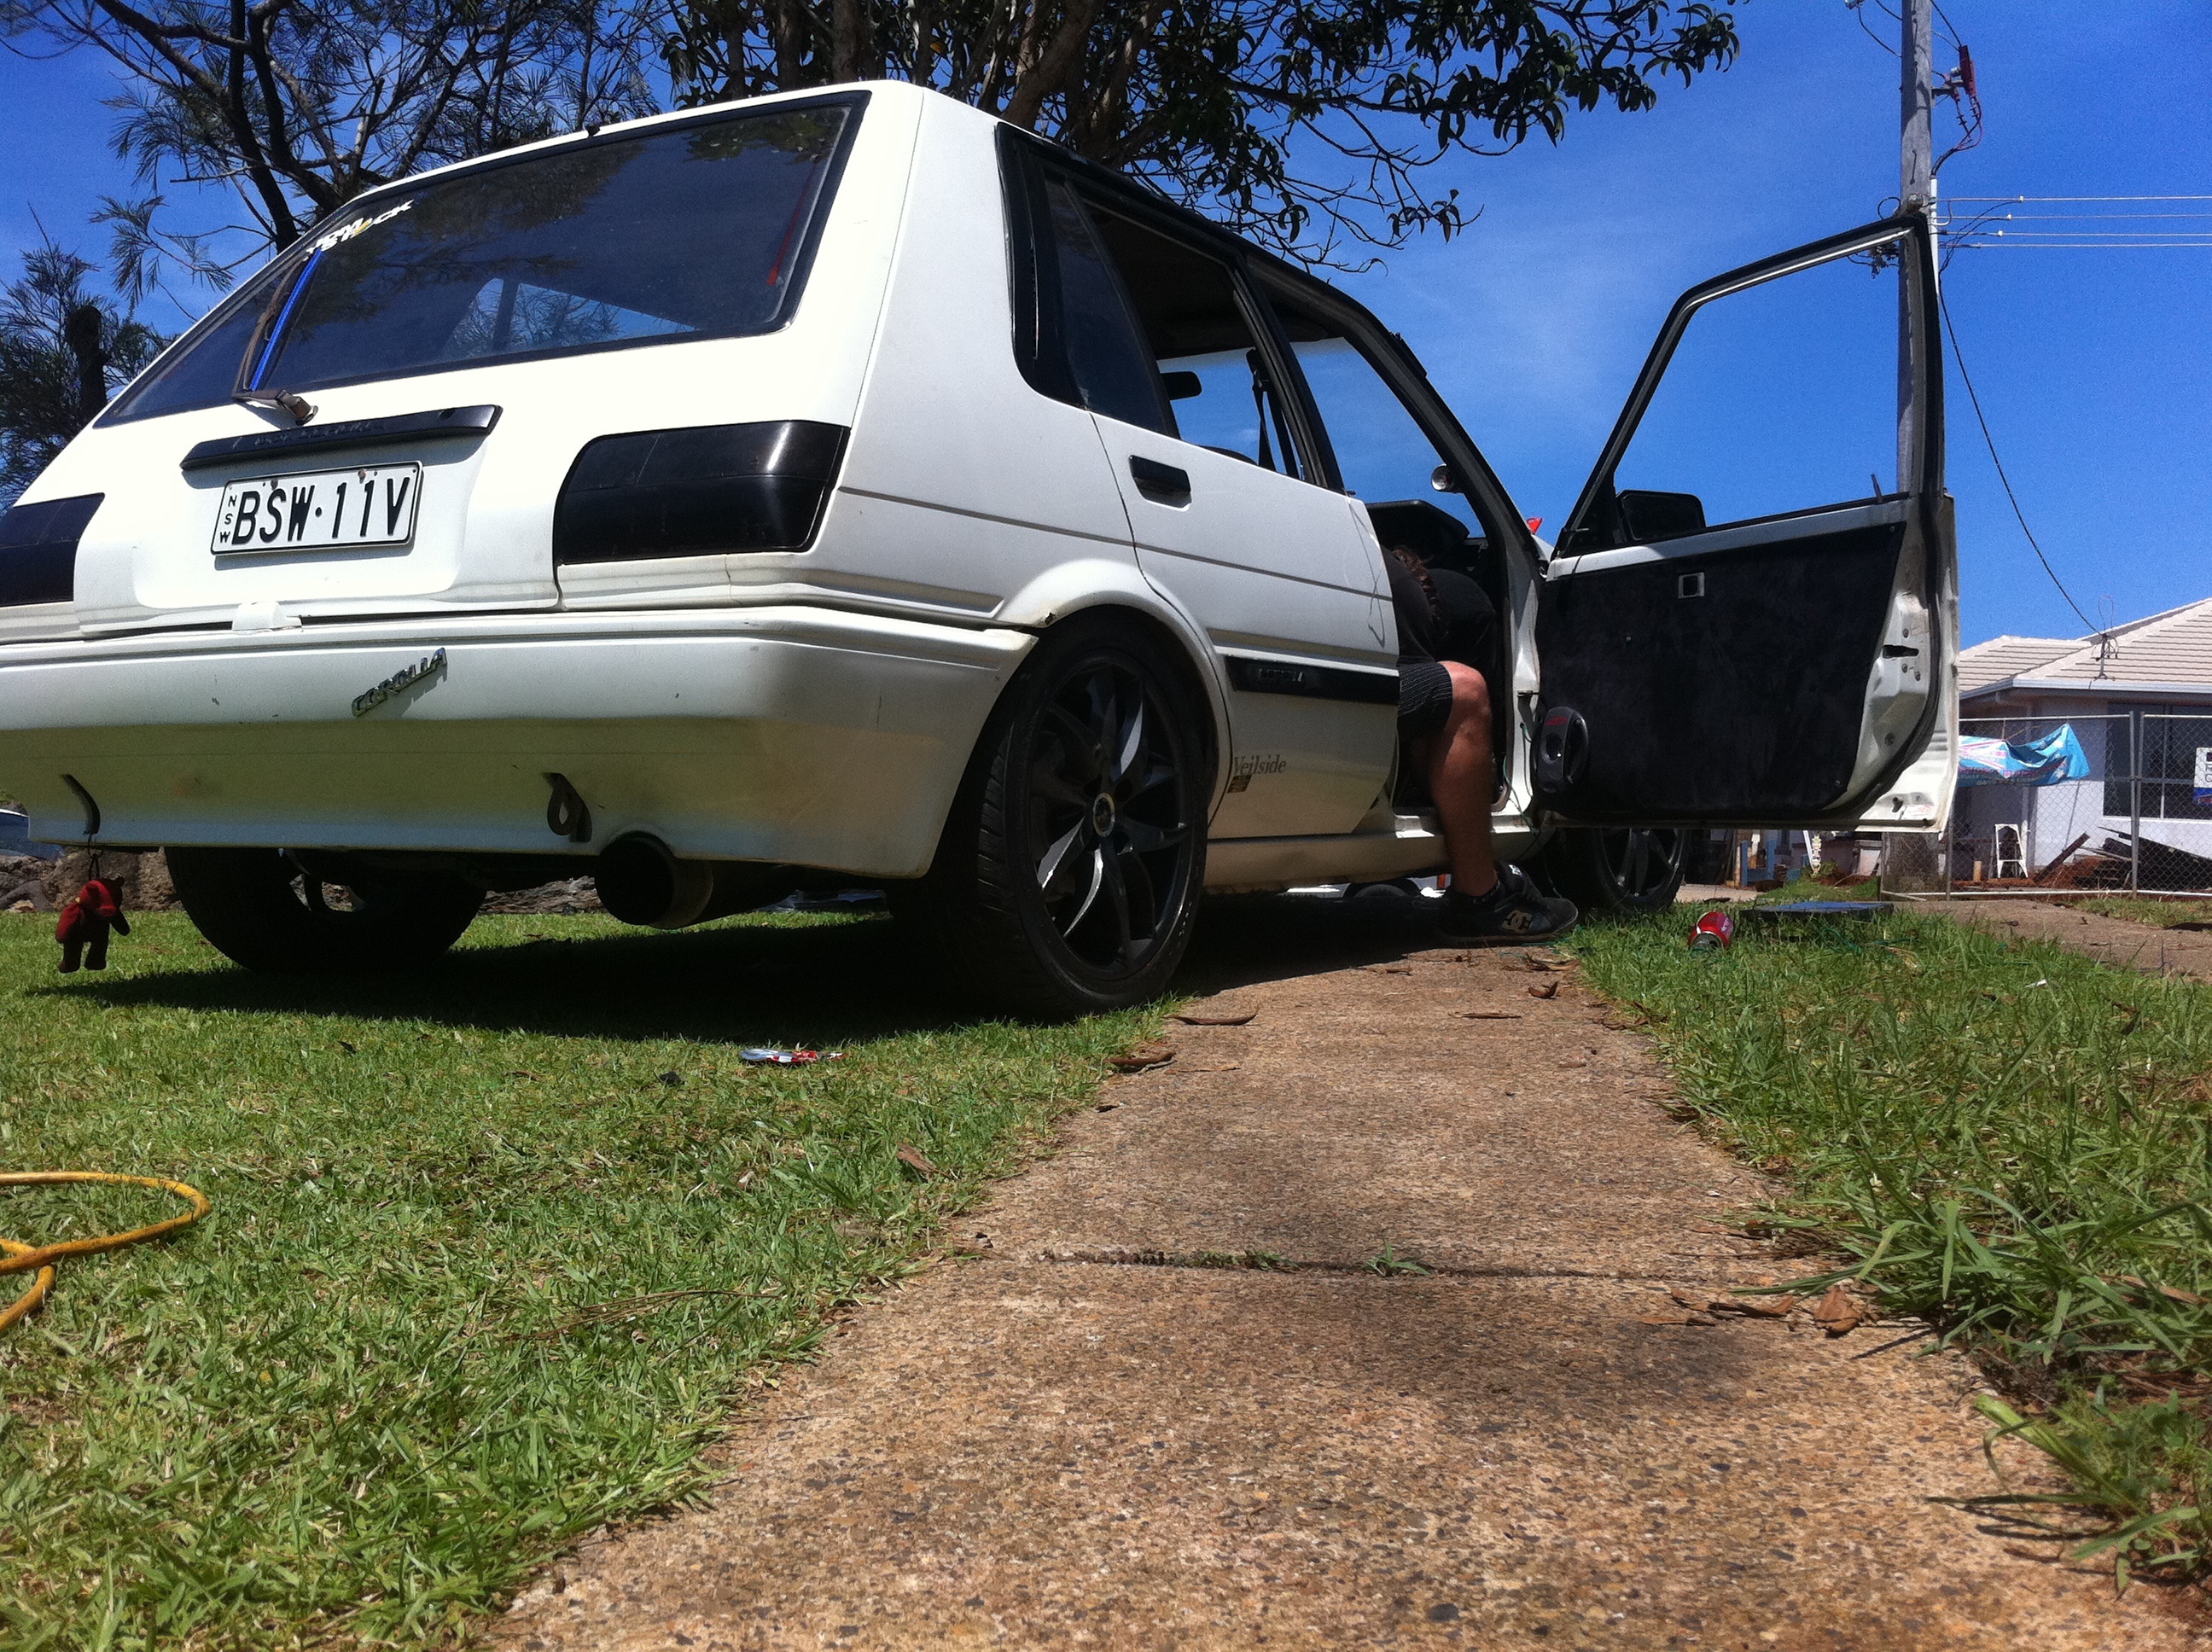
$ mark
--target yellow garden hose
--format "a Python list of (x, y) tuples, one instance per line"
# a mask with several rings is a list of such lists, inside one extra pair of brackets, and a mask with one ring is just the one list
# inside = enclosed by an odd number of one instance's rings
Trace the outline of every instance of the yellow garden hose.
[(36, 1247), (0, 1236), (0, 1274), (36, 1271), (32, 1288), (0, 1313), (0, 1331), (7, 1330), (38, 1306), (46, 1297), (55, 1278), (55, 1262), (63, 1258), (110, 1251), (175, 1232), (197, 1222), (211, 1210), (211, 1202), (197, 1189), (181, 1182), (159, 1178), (91, 1171), (62, 1170), (0, 1173), (0, 1186), (40, 1186), (74, 1183), (99, 1183), (137, 1186), (167, 1191), (186, 1200), (193, 1207), (188, 1213), (129, 1231), (96, 1236)]

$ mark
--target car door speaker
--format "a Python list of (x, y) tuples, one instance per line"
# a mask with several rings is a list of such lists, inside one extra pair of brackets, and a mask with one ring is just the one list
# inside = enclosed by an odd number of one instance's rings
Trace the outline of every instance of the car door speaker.
[(1553, 797), (1569, 792), (1579, 782), (1586, 768), (1589, 751), (1589, 729), (1582, 714), (1571, 708), (1557, 706), (1547, 711), (1539, 729), (1534, 752), (1534, 776), (1537, 791)]

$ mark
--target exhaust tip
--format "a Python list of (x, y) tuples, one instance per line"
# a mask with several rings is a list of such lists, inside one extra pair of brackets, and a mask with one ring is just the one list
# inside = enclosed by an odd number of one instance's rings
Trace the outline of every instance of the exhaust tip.
[(714, 896), (715, 881), (712, 867), (706, 862), (679, 860), (661, 841), (641, 833), (617, 839), (598, 856), (595, 882), (601, 902), (610, 914), (624, 923), (665, 929), (682, 928), (700, 920)]

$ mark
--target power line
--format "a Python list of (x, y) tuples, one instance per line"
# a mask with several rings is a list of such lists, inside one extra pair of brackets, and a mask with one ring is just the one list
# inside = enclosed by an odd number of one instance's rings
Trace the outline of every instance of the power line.
[(1964, 234), (1959, 238), (1947, 238), (1947, 250), (2065, 250), (2069, 249), (2142, 250), (2200, 249), (2212, 247), (2212, 238), (2157, 240), (2075, 239), (2040, 240), (1998, 234), (1986, 240), (1973, 239)]
[(1945, 198), (1954, 202), (2002, 203), (2106, 203), (2127, 202), (2212, 201), (2212, 194), (2172, 194), (2169, 195), (2082, 195), (1982, 197), (1965, 195), (1948, 196)]
[(2096, 633), (2099, 629), (2084, 612), (2062, 581), (2039, 545), (2028, 524), (2001, 460), (1964, 360), (1955, 327), (1948, 307), (1948, 300), (1938, 288), (1939, 307), (1957, 366), (1995, 468), (2025, 537), (2049, 578), (2083, 625), (2087, 633)]

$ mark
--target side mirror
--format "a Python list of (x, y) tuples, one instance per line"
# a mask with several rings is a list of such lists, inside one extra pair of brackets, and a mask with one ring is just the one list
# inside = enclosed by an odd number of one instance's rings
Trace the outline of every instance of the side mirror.
[(1442, 493), (1453, 494), (1463, 491), (1457, 478), (1454, 476), (1449, 465), (1441, 463), (1434, 467), (1431, 478), (1431, 484), (1433, 490)]
[(1622, 544), (1638, 544), (1682, 537), (1704, 531), (1707, 525), (1701, 500), (1694, 494), (1632, 489), (1620, 491), (1616, 499)]
[(1185, 370), (1169, 371), (1162, 375), (1166, 396), (1170, 402), (1188, 399), (1201, 395), (1203, 386), (1200, 376), (1194, 372)]

